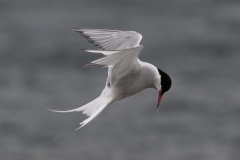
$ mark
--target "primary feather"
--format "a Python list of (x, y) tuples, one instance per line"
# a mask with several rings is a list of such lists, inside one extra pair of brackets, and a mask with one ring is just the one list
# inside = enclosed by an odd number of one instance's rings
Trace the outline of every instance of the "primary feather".
[(98, 29), (89, 29), (85, 28), (87, 29), (72, 29), (77, 32), (78, 32), (83, 36), (91, 43), (98, 48), (102, 50), (120, 50), (132, 48), (138, 46), (142, 38), (142, 35), (134, 31), (122, 31), (118, 30)]

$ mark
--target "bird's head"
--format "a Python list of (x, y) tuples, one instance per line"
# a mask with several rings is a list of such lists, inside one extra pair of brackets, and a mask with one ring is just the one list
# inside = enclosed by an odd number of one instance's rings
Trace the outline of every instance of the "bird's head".
[(157, 89), (159, 92), (158, 99), (157, 108), (159, 107), (163, 94), (168, 91), (171, 87), (172, 82), (170, 76), (166, 73), (159, 69), (158, 70), (160, 77), (160, 87), (157, 88)]

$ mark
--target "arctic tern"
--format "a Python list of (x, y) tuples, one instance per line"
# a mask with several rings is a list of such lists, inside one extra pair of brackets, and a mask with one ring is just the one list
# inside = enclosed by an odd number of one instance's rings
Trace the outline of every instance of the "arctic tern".
[(125, 98), (135, 94), (147, 88), (154, 88), (159, 92), (157, 105), (157, 109), (161, 101), (163, 94), (169, 90), (172, 83), (171, 79), (168, 74), (149, 63), (141, 61), (138, 58), (143, 46), (139, 44), (142, 38), (142, 35), (134, 31), (122, 31), (118, 30), (98, 29), (90, 29), (86, 28), (82, 29), (72, 29), (81, 34), (88, 41), (98, 48), (98, 50), (85, 50), (86, 52), (97, 53), (101, 53), (105, 57), (95, 60), (85, 66), (104, 67), (108, 67), (108, 75), (105, 87), (99, 97), (88, 103), (78, 108), (64, 111), (50, 110), (56, 112), (64, 113), (73, 112), (79, 112), (81, 111), (89, 117), (79, 124), (81, 126), (72, 132), (76, 131), (87, 124), (97, 116), (107, 106), (114, 102)]

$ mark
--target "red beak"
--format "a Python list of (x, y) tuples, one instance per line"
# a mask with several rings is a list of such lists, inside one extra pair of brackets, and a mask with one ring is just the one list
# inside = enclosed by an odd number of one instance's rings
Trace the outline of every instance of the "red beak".
[(159, 107), (162, 97), (163, 93), (162, 95), (162, 91), (159, 91), (158, 99), (157, 108)]

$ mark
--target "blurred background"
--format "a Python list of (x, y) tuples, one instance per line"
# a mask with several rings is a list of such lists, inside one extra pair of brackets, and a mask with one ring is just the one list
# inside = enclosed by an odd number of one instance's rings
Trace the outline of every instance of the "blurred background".
[[(89, 160), (190, 160), (237, 160), (240, 155), (240, 87), (239, 83), (240, 79), (239, 69), (240, 65), (240, 4), (238, 0), (130, 0), (115, 1), (107, 0), (71, 0), (65, 1), (31, 0), (17, 1), (0, 1), (0, 160), (74, 160), (78, 159)], [(149, 62), (167, 72), (172, 78), (173, 84), (171, 90), (164, 95), (159, 111), (156, 111), (157, 93), (154, 89), (147, 89), (138, 94), (109, 106), (92, 122), (77, 132), (52, 143), (53, 138), (77, 128), (86, 117), (80, 113), (63, 114), (50, 112), (44, 108), (64, 110), (78, 107), (90, 101), (98, 96), (104, 88), (108, 70), (99, 68), (83, 68), (85, 64), (102, 56), (86, 53), (78, 49), (85, 48), (95, 49), (80, 34), (73, 32), (70, 28), (104, 28), (122, 30), (134, 30), (144, 35), (141, 44), (145, 46), (140, 56), (141, 60)]]

